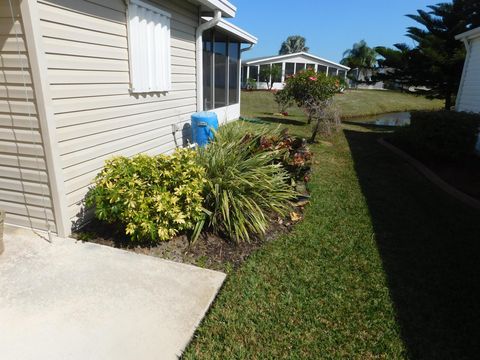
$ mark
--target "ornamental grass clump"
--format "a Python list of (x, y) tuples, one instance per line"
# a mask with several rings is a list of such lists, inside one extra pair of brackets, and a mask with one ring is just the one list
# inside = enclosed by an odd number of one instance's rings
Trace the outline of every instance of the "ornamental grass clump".
[(168, 240), (182, 231), (193, 230), (196, 224), (201, 221), (204, 217), (202, 192), (205, 184), (205, 170), (196, 163), (196, 155), (194, 150), (179, 149), (172, 155), (160, 155), (156, 156), (138, 155), (132, 158), (122, 157), (116, 157), (107, 161), (103, 170), (97, 175), (93, 188), (87, 197), (87, 207), (95, 207), (95, 214), (98, 219), (110, 223), (122, 224), (126, 232), (133, 240), (146, 241), (144, 240), (159, 241)]
[(261, 138), (272, 133), (266, 129), (261, 129), (253, 134), (248, 132), (245, 126), (240, 123), (235, 123), (220, 128), (215, 137), (214, 141), (198, 152), (198, 162), (205, 170), (206, 184), (204, 190), (204, 205), (207, 215), (195, 232), (195, 240), (204, 224), (210, 226), (213, 231), (224, 235), (236, 242), (250, 241), (252, 235), (264, 235), (269, 225), (269, 217), (275, 214), (282, 216), (286, 215), (290, 207), (290, 202), (296, 195), (290, 183), (290, 176), (277, 160), (285, 150), (281, 149), (268, 151), (260, 150), (258, 146)]

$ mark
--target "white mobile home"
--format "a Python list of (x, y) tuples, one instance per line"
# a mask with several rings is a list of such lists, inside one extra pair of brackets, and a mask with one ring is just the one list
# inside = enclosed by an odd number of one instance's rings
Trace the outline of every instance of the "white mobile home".
[[(346, 78), (347, 73), (350, 68), (346, 66), (333, 62), (305, 52), (301, 52), (291, 54), (263, 57), (242, 61), (242, 83), (244, 87), (248, 79), (255, 80), (257, 89), (266, 89), (268, 84), (273, 80), (273, 89), (282, 89), (287, 77), (309, 68), (319, 72), (323, 72), (330, 76), (339, 76)], [(263, 70), (275, 66), (281, 68), (281, 73), (276, 79), (272, 79), (271, 76), (265, 77)]]
[(226, 0), (0, 0), (0, 208), (7, 211), (6, 223), (51, 231), (66, 237), (82, 211), (81, 203), (95, 175), (102, 167), (106, 159), (114, 155), (154, 154), (168, 152), (186, 142), (190, 114), (206, 109), (218, 112), (220, 122), (238, 118), (240, 106), (240, 57), (242, 43), (253, 44), (256, 38), (224, 20), (235, 16), (236, 8)]
[[(460, 85), (456, 101), (456, 110), (459, 111), (473, 112), (480, 113), (480, 27), (461, 34), (455, 38), (464, 42), (467, 52)], [(476, 148), (478, 153), (480, 153), (480, 135)]]
[(480, 28), (477, 28), (461, 34), (456, 37), (456, 39), (463, 41), (466, 47), (467, 53), (460, 85), (456, 102), (456, 111), (480, 112)]

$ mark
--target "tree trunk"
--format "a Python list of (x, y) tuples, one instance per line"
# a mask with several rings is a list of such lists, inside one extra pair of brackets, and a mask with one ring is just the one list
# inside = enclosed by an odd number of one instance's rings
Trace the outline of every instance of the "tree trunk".
[(317, 121), (312, 132), (312, 135), (310, 139), (310, 143), (314, 143), (316, 138), (316, 136), (319, 130), (320, 125), (320, 121), (318, 118)]
[(447, 110), (447, 111), (451, 110), (452, 103), (452, 99), (451, 82), (449, 81), (448, 80), (446, 85), (445, 102), (445, 110)]

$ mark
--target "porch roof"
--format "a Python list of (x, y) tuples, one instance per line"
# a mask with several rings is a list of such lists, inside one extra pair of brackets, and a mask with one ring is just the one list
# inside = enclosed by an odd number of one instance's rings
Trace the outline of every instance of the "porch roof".
[[(252, 35), (246, 31), (235, 25), (223, 19), (222, 18), (215, 27), (220, 29), (227, 33), (231, 36), (242, 42), (242, 43), (255, 44), (258, 42), (258, 38)], [(206, 22), (212, 19), (212, 17), (202, 17), (202, 20)]]
[(326, 63), (327, 64), (337, 68), (346, 70), (350, 70), (350, 68), (346, 66), (323, 58), (304, 52), (298, 52), (296, 53), (261, 57), (243, 61), (243, 65), (258, 65), (264, 63), (282, 62), (294, 57), (301, 57), (306, 59), (306, 60), (310, 59), (316, 62)]

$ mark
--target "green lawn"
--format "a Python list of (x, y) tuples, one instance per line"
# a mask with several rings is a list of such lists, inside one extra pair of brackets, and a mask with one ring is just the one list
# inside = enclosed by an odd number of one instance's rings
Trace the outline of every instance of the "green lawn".
[[(368, 90), (350, 90), (342, 94), (336, 95), (335, 100), (339, 107), (343, 118), (358, 116), (364, 116), (380, 114), (388, 112), (398, 112), (416, 110), (426, 110), (441, 109), (443, 106), (443, 101), (437, 100), (430, 100), (423, 97), (394, 91)], [(276, 104), (272, 101), (273, 95), (266, 91), (259, 91), (257, 92), (242, 92), (242, 114), (246, 116), (258, 116), (263, 117), (264, 115), (274, 113), (278, 111)], [(294, 107), (289, 109), (289, 113), (295, 116), (302, 115), (301, 111)]]
[[(403, 359), (476, 359), (480, 350), (480, 308), (479, 293), (480, 213), (464, 206), (443, 193), (398, 158), (381, 147), (376, 140), (382, 133), (349, 124), (335, 137), (312, 147), (316, 157), (314, 176), (310, 184), (312, 199), (304, 220), (289, 234), (277, 239), (252, 255), (240, 269), (229, 275), (225, 285), (185, 354), (185, 359)], [(258, 97), (243, 96), (243, 112), (251, 116), (263, 117), (274, 125), (289, 122), (284, 118), (277, 120), (264, 114), (274, 106), (265, 99), (261, 107)], [(288, 124), (292, 133), (306, 137), (310, 129), (298, 117)]]

